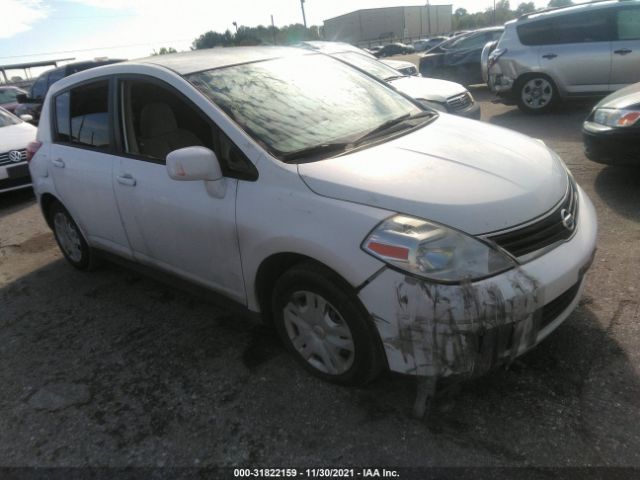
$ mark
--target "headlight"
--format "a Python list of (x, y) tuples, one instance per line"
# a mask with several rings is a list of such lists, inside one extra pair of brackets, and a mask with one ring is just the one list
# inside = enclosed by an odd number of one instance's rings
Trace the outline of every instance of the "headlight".
[(595, 123), (611, 127), (628, 127), (637, 123), (640, 118), (640, 111), (634, 110), (624, 110), (600, 108), (595, 110), (593, 121)]
[(513, 268), (516, 264), (510, 257), (475, 238), (460, 232), (419, 218), (403, 215), (395, 215), (379, 224), (363, 242), (362, 248), (371, 255), (392, 266), (414, 275), (445, 283), (480, 279)]
[(426, 99), (418, 99), (418, 102), (426, 107), (434, 110), (443, 112), (447, 112), (447, 111), (446, 107), (442, 104), (437, 102), (425, 100)]

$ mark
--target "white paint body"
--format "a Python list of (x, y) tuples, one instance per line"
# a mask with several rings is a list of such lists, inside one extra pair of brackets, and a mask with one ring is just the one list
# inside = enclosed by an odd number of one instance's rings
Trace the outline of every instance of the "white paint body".
[[(35, 140), (37, 129), (32, 125), (22, 121), (14, 125), (5, 126), (0, 128), (0, 154), (7, 154), (12, 151), (19, 150), (24, 150), (31, 141)], [(9, 175), (8, 169), (25, 164), (26, 160), (18, 162), (12, 162), (0, 165), (0, 180), (8, 179)], [(31, 184), (25, 184), (17, 187), (2, 189), (0, 186), (0, 191), (7, 191), (29, 187)]]
[[(361, 250), (361, 243), (375, 226), (396, 212), (408, 213), (450, 225), (471, 234), (482, 234), (538, 217), (560, 200), (566, 190), (567, 176), (559, 160), (539, 142), (506, 130), (444, 114), (431, 124), (401, 138), (337, 158), (299, 165), (282, 163), (267, 152), (181, 76), (167, 68), (147, 63), (124, 63), (88, 70), (66, 78), (52, 86), (43, 107), (38, 138), (43, 144), (30, 164), (36, 194), (40, 202), (45, 194), (58, 198), (73, 216), (90, 245), (165, 270), (215, 290), (259, 312), (255, 278), (260, 265), (274, 254), (291, 253), (305, 255), (331, 268), (355, 288), (367, 283), (358, 295), (368, 311), (390, 323), (376, 323), (383, 342), (397, 331), (391, 299), (403, 275), (385, 268), (384, 263)], [(227, 178), (222, 198), (209, 194), (204, 181), (177, 181), (171, 179), (163, 165), (53, 143), (50, 122), (52, 96), (77, 82), (123, 73), (145, 75), (164, 81), (192, 101), (242, 150), (260, 174), (256, 182)], [(574, 280), (595, 248), (596, 215), (583, 192), (578, 232), (571, 240), (523, 267), (540, 278), (546, 299), (551, 299)], [(390, 370), (408, 371), (407, 365), (390, 346), (385, 345)], [(491, 282), (508, 285), (510, 272), (491, 278)]]

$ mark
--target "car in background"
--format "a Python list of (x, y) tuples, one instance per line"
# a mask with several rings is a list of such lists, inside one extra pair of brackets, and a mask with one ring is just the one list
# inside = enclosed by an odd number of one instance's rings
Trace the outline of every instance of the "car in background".
[(17, 96), (22, 94), (23, 95), (27, 93), (26, 91), (17, 87), (13, 86), (0, 86), (0, 107), (8, 111), (13, 113), (18, 104)]
[(78, 72), (99, 66), (111, 64), (123, 61), (122, 59), (102, 59), (100, 60), (94, 60), (70, 63), (47, 71), (41, 74), (32, 85), (27, 94), (22, 94), (17, 97), (19, 105), (15, 108), (14, 113), (19, 116), (28, 115), (32, 117), (31, 123), (37, 125), (39, 121), (42, 103), (50, 86), (59, 80), (65, 77)]
[(345, 43), (339, 42), (310, 41), (298, 44), (298, 46), (326, 54), (344, 62), (378, 79), (386, 82), (401, 92), (436, 110), (480, 120), (481, 111), (479, 105), (474, 99), (470, 92), (463, 86), (452, 82), (409, 75), (401, 75), (399, 71), (389, 66), (384, 62), (374, 58), (357, 48)]
[(382, 59), (378, 59), (383, 63), (404, 75), (411, 76), (419, 76), (419, 72), (415, 64), (411, 62), (400, 60)]
[(417, 41), (412, 44), (416, 52), (425, 51), (429, 50), (433, 48), (443, 42), (449, 39), (449, 37), (441, 36), (432, 37), (427, 39), (422, 39)]
[(625, 164), (640, 165), (640, 82), (620, 90), (606, 97), (596, 105), (584, 123), (582, 131), (586, 157), (596, 162), (607, 164)]
[(391, 43), (383, 46), (373, 54), (379, 58), (391, 56), (396, 55), (401, 55), (415, 53), (415, 50), (412, 46), (397, 42), (395, 43)]
[(447, 79), (467, 86), (482, 83), (481, 60), (482, 49), (487, 43), (498, 39), (503, 33), (503, 27), (491, 27), (473, 31), (469, 33), (463, 34), (444, 42), (430, 50), (421, 57), (419, 67), (420, 74), (427, 77)]
[(630, 84), (640, 81), (640, 1), (636, 0), (594, 2), (530, 13), (507, 23), (504, 34), (488, 59), (489, 81), (490, 88), (507, 102), (515, 102), (522, 111), (529, 113), (543, 113), (552, 108), (559, 100), (572, 97), (601, 96)]
[(37, 130), (34, 126), (20, 119), (5, 109), (0, 107), (0, 193), (30, 187), (31, 185), (31, 179), (27, 163), (28, 157), (28, 149), (31, 142), (35, 141)]
[(46, 97), (38, 134), (40, 144), (29, 165), (39, 206), (69, 264), (89, 271), (100, 249), (163, 270), (206, 287), (240, 303), (273, 325), (290, 354), (314, 376), (340, 384), (366, 384), (385, 370), (438, 380), (445, 377), (474, 378), (527, 352), (558, 328), (577, 306), (596, 245), (597, 223), (594, 207), (557, 154), (541, 142), (510, 130), (426, 109), (375, 78), (319, 52), (287, 47), (228, 47), (157, 56), (80, 72), (53, 85)]

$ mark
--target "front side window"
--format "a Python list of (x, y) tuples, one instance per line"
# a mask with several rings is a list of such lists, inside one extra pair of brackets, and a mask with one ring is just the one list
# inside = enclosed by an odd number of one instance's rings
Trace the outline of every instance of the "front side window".
[(67, 142), (80, 146), (105, 150), (109, 148), (109, 126), (108, 103), (109, 94), (108, 81), (105, 80), (80, 86), (57, 96), (55, 102), (56, 141)]
[(392, 89), (338, 60), (320, 54), (309, 54), (290, 58), (282, 58), (215, 69), (190, 75), (187, 79), (224, 111), (245, 131), (268, 150), (281, 159), (291, 158), (297, 153), (358, 139), (360, 135), (380, 127), (389, 121), (418, 114), (423, 111)]
[(220, 162), (224, 175), (246, 178), (254, 167), (233, 142), (201, 112), (196, 109), (180, 95), (172, 89), (144, 80), (127, 80), (120, 83), (121, 118), (123, 147), (126, 153), (161, 163), (166, 162), (166, 157), (171, 151), (191, 146), (204, 146), (215, 152)]
[(617, 11), (616, 14), (617, 40), (635, 40), (640, 39), (640, 8), (625, 8)]

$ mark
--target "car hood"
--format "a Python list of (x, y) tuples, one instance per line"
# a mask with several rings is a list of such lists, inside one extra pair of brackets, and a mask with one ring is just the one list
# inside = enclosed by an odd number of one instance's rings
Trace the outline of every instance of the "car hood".
[(35, 140), (37, 128), (30, 124), (22, 121), (21, 123), (4, 127), (0, 127), (0, 153), (6, 152), (10, 150), (25, 149), (28, 143)]
[(440, 80), (422, 77), (402, 77), (388, 82), (400, 91), (414, 98), (423, 99), (441, 102), (445, 102), (449, 98), (453, 96), (462, 94), (466, 92), (466, 88), (457, 83), (444, 80)]
[(568, 187), (568, 176), (560, 160), (541, 142), (509, 130), (441, 113), (439, 118), (422, 128), (377, 146), (329, 159), (299, 165), (298, 170), (301, 177), (311, 190), (320, 195), (416, 216), (454, 227), (471, 234), (482, 234), (504, 229), (526, 222), (552, 209), (563, 197)]
[(640, 82), (621, 89), (603, 99), (597, 104), (595, 108), (600, 108), (623, 109), (631, 107), (635, 107), (640, 104)]

